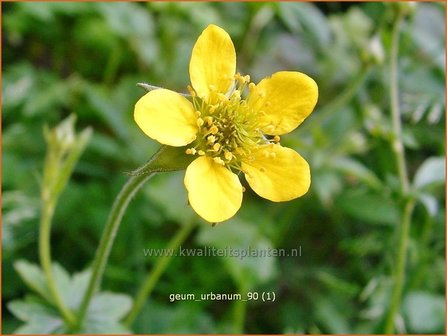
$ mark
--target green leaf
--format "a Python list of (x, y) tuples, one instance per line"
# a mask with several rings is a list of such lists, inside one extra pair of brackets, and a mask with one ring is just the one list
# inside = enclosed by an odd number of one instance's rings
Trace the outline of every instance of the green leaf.
[(98, 320), (100, 321), (92, 320), (88, 320), (85, 324), (81, 329), (79, 333), (82, 334), (131, 334), (131, 331), (126, 327), (121, 324), (114, 321), (106, 320)]
[(132, 304), (132, 299), (128, 295), (120, 294), (116, 294), (108, 292), (103, 292), (95, 295), (90, 304), (88, 310), (89, 319), (96, 321), (103, 320), (118, 320), (125, 316), (131, 308)]
[(425, 292), (411, 292), (405, 297), (403, 304), (403, 313), (411, 332), (418, 333), (437, 333), (441, 334), (445, 329), (445, 300), (443, 296), (439, 295), (435, 295)]
[(66, 298), (66, 303), (70, 309), (74, 309), (78, 308), (80, 304), (84, 294), (87, 289), (90, 280), (91, 274), (91, 270), (86, 270), (78, 273), (74, 273), (71, 280), (70, 290)]
[(429, 215), (433, 217), (437, 214), (439, 208), (439, 204), (437, 198), (427, 193), (418, 193), (417, 198), (422, 204), (426, 209)]
[(164, 145), (155, 153), (149, 161), (139, 168), (129, 173), (129, 175), (135, 176), (138, 175), (150, 174), (156, 172), (164, 172), (181, 170), (186, 169), (187, 166), (194, 160), (194, 156), (185, 154), (186, 147), (173, 147)]
[(388, 199), (383, 195), (376, 193), (367, 192), (360, 190), (355, 190), (353, 191), (347, 191), (340, 196), (336, 201), (336, 205), (342, 209), (347, 214), (359, 220), (373, 224), (394, 224), (398, 223), (400, 214), (397, 205), (390, 199)]
[(445, 183), (445, 169), (446, 171), (445, 162), (445, 157), (430, 157), (424, 161), (417, 171), (414, 178), (413, 183), (414, 187), (418, 189), (423, 189), (432, 186), (441, 185)]
[(35, 300), (28, 298), (27, 301), (18, 300), (9, 302), (7, 306), (11, 313), (19, 319), (25, 322), (27, 322), (46, 317), (57, 317), (57, 312), (53, 309)]
[(30, 323), (25, 324), (15, 330), (13, 334), (27, 334), (25, 335), (34, 334), (64, 334), (68, 331), (64, 326), (62, 320), (49, 318), (42, 318), (44, 319), (34, 321)]
[(380, 189), (382, 185), (380, 180), (371, 170), (366, 167), (361, 163), (353, 159), (346, 157), (340, 157), (332, 162), (332, 166), (337, 169), (345, 173), (353, 176), (366, 183), (370, 186), (375, 189)]
[(60, 333), (64, 333), (66, 332), (63, 319), (59, 316), (57, 311), (35, 298), (31, 297), (27, 297), (26, 301), (12, 301), (7, 305), (12, 314), (26, 323), (17, 329), (16, 329), (14, 333), (19, 334), (39, 334)]
[(17, 272), (28, 287), (33, 290), (39, 294), (49, 302), (52, 303), (53, 301), (52, 296), (48, 287), (45, 276), (41, 270), (37, 265), (30, 263), (24, 260), (19, 260), (14, 263), (14, 267)]
[[(56, 263), (53, 263), (52, 266), (53, 273), (56, 284), (56, 285), (64, 303), (68, 305), (69, 303), (70, 295), (72, 291), (72, 283), (71, 278), (68, 272), (60, 265)], [(78, 293), (79, 296), (82, 293)]]

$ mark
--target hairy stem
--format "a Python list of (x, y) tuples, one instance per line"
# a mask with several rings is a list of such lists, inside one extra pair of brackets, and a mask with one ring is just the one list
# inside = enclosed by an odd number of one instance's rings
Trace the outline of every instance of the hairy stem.
[(399, 235), (396, 259), (396, 266), (394, 276), (394, 286), (392, 290), (390, 305), (385, 320), (385, 325), (384, 330), (386, 334), (393, 334), (395, 329), (395, 317), (399, 310), (404, 286), (408, 243), (410, 231), (412, 213), (414, 208), (414, 200), (409, 197), (409, 193), (410, 189), (405, 158), (404, 146), (402, 140), (402, 129), (399, 102), (398, 79), (398, 60), (399, 38), (400, 27), (404, 16), (403, 11), (399, 9), (394, 22), (391, 39), (390, 60), (390, 87), (392, 123), (394, 136), (392, 146), (395, 155), (401, 191), (401, 196), (404, 201), (403, 211), (401, 223), (399, 227)]
[[(244, 329), (246, 313), (247, 305), (247, 300), (236, 300), (234, 304), (234, 312), (233, 329), (233, 333), (237, 334), (241, 334), (244, 333)], [(245, 295), (246, 291), (245, 285), (241, 285), (239, 289), (239, 291), (241, 295)]]
[(143, 184), (149, 179), (152, 174), (144, 174), (130, 177), (117, 196), (115, 200), (107, 222), (101, 238), (94, 262), (92, 275), (87, 289), (82, 300), (78, 314), (77, 325), (78, 329), (81, 326), (88, 308), (90, 302), (95, 292), (99, 287), (102, 279), (106, 263), (107, 263), (113, 243), (124, 213), (131, 199)]
[(392, 293), (391, 300), (385, 323), (385, 334), (394, 334), (395, 317), (399, 309), (404, 285), (405, 279), (406, 260), (411, 220), (412, 214), (414, 207), (414, 201), (408, 201), (405, 206), (400, 227), (398, 247), (394, 280), (394, 285)]

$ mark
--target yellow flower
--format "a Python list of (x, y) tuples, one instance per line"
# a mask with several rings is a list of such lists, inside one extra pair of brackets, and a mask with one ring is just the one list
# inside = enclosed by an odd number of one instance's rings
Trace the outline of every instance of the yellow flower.
[(278, 72), (256, 84), (251, 82), (249, 77), (236, 73), (236, 53), (230, 37), (222, 28), (210, 24), (199, 37), (193, 49), (189, 67), (191, 85), (189, 89), (192, 101), (177, 93), (166, 89), (157, 89), (147, 93), (136, 104), (134, 114), (135, 121), (145, 134), (163, 144), (171, 146), (188, 146), (186, 153), (197, 157), (186, 169), (184, 181), (191, 206), (201, 217), (210, 222), (221, 222), (234, 216), (242, 204), (243, 189), (236, 172), (243, 172), (248, 183), (258, 195), (275, 202), (292, 200), (306, 193), (310, 185), (310, 171), (308, 163), (294, 150), (281, 146), (279, 136), (293, 131), (312, 111), (318, 99), (318, 88), (314, 80), (302, 73), (289, 71)]

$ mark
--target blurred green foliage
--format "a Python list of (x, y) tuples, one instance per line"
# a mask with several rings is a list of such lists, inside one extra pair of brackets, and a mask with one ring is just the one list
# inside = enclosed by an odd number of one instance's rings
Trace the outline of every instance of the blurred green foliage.
[[(316, 110), (298, 130), (283, 139), (284, 144), (299, 151), (311, 164), (312, 185), (308, 194), (298, 200), (277, 204), (259, 198), (247, 187), (243, 207), (237, 217), (214, 228), (200, 221), (187, 205), (181, 172), (162, 174), (152, 179), (132, 202), (122, 224), (105, 274), (104, 289), (134, 295), (145, 275), (157, 260), (143, 256), (143, 248), (164, 248), (182, 223), (199, 220), (200, 224), (183, 247), (212, 246), (302, 248), (302, 257), (262, 258), (174, 258), (133, 327), (135, 333), (232, 333), (234, 302), (168, 302), (170, 293), (234, 293), (240, 290), (275, 291), (276, 302), (248, 302), (244, 333), (380, 333), (389, 301), (395, 257), (396, 229), (401, 215), (396, 167), (390, 143), (392, 137), (387, 59), (393, 6), (381, 3), (346, 4), (334, 3), (52, 3), (2, 3), (2, 113), (2, 183), (3, 203), (2, 232), (3, 333), (11, 333), (21, 324), (5, 307), (9, 301), (21, 298), (28, 291), (12, 264), (21, 258), (36, 263), (39, 208), (39, 184), (45, 153), (44, 124), (54, 125), (73, 112), (77, 115), (79, 128), (94, 127), (92, 139), (59, 203), (52, 228), (52, 257), (72, 274), (85, 269), (92, 261), (109, 209), (128, 172), (143, 164), (159, 147), (139, 130), (132, 118), (134, 104), (144, 92), (134, 84), (144, 82), (184, 92), (189, 81), (188, 66), (191, 49), (198, 35), (210, 22), (222, 26), (232, 36), (238, 55), (238, 70), (257, 81), (279, 70), (295, 70), (309, 74), (319, 85), (320, 97)], [(412, 186), (418, 201), (412, 221), (408, 264), (398, 332), (442, 334), (445, 326), (445, 190), (445, 4), (420, 2), (403, 25), (399, 59), (399, 80), (404, 138)]]

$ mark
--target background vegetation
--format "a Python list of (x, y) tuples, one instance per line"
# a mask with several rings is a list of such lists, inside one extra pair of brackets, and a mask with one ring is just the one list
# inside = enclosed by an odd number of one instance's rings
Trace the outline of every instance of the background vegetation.
[[(182, 246), (192, 248), (210, 246), (302, 248), (302, 257), (267, 258), (173, 258), (132, 327), (134, 333), (223, 333), (239, 331), (250, 333), (381, 333), (390, 302), (402, 205), (395, 157), (391, 145), (394, 133), (391, 127), (389, 61), (391, 30), (397, 5), (382, 4), (296, 3), (2, 3), (2, 17), (2, 197), (2, 284), (3, 333), (12, 333), (21, 323), (6, 307), (9, 301), (22, 299), (29, 291), (12, 264), (21, 259), (37, 264), (40, 180), (46, 148), (42, 130), (45, 124), (53, 126), (73, 112), (78, 117), (77, 129), (92, 126), (94, 134), (59, 202), (52, 227), (52, 256), (71, 274), (85, 269), (91, 262), (113, 199), (127, 178), (124, 173), (142, 165), (159, 147), (142, 133), (132, 119), (133, 105), (144, 92), (134, 84), (142, 81), (184, 92), (189, 81), (188, 64), (193, 42), (208, 23), (220, 24), (232, 36), (238, 55), (238, 70), (256, 81), (279, 70), (295, 70), (309, 74), (319, 84), (320, 96), (316, 110), (299, 129), (283, 139), (284, 144), (299, 151), (310, 163), (313, 177), (310, 192), (299, 200), (277, 204), (261, 199), (247, 188), (243, 207), (235, 218), (214, 228), (201, 221), (187, 205), (181, 172), (157, 175), (144, 187), (130, 205), (120, 229), (106, 270), (103, 289), (134, 296), (148, 271), (157, 263), (157, 257), (144, 257), (143, 248), (164, 248), (183, 224), (198, 223)], [(396, 331), (411, 333), (443, 333), (445, 326), (445, 160), (445, 4), (422, 3), (406, 8), (411, 12), (402, 23), (398, 66), (403, 135), (412, 190), (417, 201), (411, 224), (405, 283)], [(168, 302), (170, 293), (234, 293), (251, 290), (276, 292), (276, 302)]]

